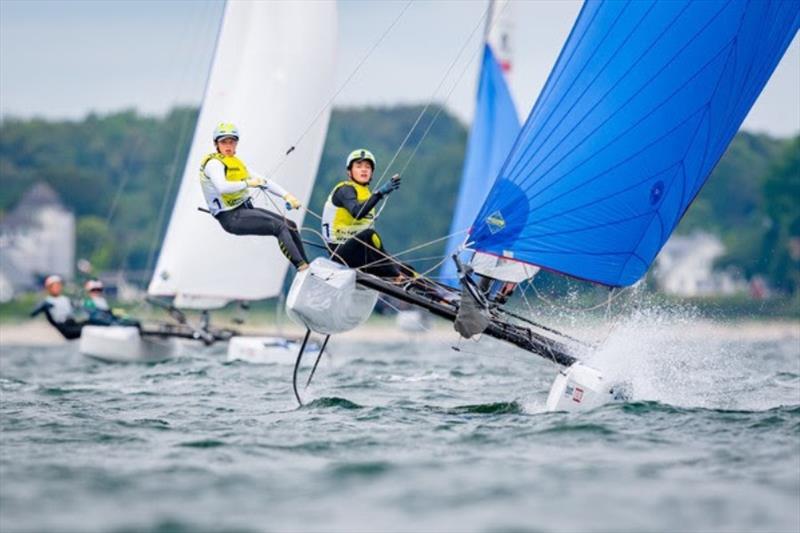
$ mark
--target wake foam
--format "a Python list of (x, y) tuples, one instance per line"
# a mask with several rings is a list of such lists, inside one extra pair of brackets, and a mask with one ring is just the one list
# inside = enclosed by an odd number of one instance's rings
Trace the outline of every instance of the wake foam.
[(700, 317), (695, 309), (684, 307), (649, 306), (635, 311), (619, 321), (598, 349), (586, 355), (584, 361), (602, 371), (609, 381), (629, 383), (632, 401), (654, 401), (675, 406), (720, 409), (768, 409), (781, 404), (776, 398), (770, 399), (760, 393), (758, 381), (762, 376), (752, 352), (752, 344), (737, 342), (736, 338), (724, 334), (720, 325)]

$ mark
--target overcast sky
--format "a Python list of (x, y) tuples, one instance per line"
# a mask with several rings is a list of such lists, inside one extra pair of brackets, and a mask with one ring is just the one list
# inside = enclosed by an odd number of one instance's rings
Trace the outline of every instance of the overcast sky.
[[(134, 107), (147, 114), (161, 114), (176, 104), (200, 103), (223, 8), (222, 2), (197, 0), (157, 1), (0, 0), (0, 113), (19, 117), (80, 118), (92, 111), (105, 112)], [(414, 1), (396, 0), (375, 2), (348, 0), (339, 2), (338, 88), (396, 18), (397, 24), (338, 96), (335, 105), (385, 105), (440, 101), (467, 123), (473, 114), (478, 58), (482, 36), (481, 18), (487, 5), (483, 0)], [(568, 0), (515, 0), (511, 6), (516, 23), (512, 34), (514, 54), (511, 87), (523, 120), (548, 74), (580, 8), (580, 2)], [(745, 129), (785, 136), (800, 132), (800, 40), (796, 38), (745, 122)], [(448, 75), (444, 76), (463, 46), (465, 50)]]

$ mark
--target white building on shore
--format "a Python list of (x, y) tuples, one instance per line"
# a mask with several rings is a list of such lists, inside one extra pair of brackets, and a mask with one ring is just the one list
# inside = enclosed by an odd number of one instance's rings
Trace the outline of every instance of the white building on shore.
[(76, 223), (74, 214), (64, 206), (56, 192), (44, 182), (39, 182), (29, 189), (9, 214), (0, 221), (0, 301), (6, 301), (20, 291), (36, 289), (42, 277), (52, 274), (58, 274), (70, 281), (74, 276)]
[(747, 283), (740, 277), (731, 272), (714, 270), (714, 262), (725, 253), (725, 247), (716, 236), (702, 232), (697, 232), (687, 236), (677, 235), (671, 237), (658, 255), (653, 273), (659, 289), (666, 293), (686, 297), (721, 295), (730, 295), (747, 290)]

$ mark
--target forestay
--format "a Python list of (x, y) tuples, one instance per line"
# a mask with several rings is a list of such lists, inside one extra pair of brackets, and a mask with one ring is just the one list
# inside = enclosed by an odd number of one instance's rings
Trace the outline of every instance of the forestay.
[(576, 277), (614, 286), (627, 286), (637, 281), (645, 272), (716, 165), (796, 33), (800, 19), (800, 3), (793, 1), (736, 1), (586, 2), (537, 102), (474, 223), (470, 239), (473, 249), (511, 257)]
[[(332, 2), (229, 2), (226, 7), (204, 99), (177, 197), (161, 252), (148, 291), (151, 295), (174, 296), (177, 306), (209, 309), (219, 307), (231, 300), (250, 300), (274, 297), (281, 290), (288, 265), (273, 237), (237, 236), (226, 233), (212, 216), (197, 210), (205, 205), (198, 179), (200, 159), (213, 149), (211, 134), (216, 124), (222, 121), (233, 122), (240, 128), (241, 140), (237, 154), (253, 171), (265, 174), (280, 164), (279, 171), (272, 178), (289, 190), (304, 204), (308, 202), (317, 170), (329, 119), (327, 103), (334, 80), (336, 32), (336, 5)], [(305, 133), (294, 152), (281, 164), (286, 150)], [(286, 215), (301, 226), (303, 212), (294, 210)], [(274, 209), (261, 193), (256, 204)], [(273, 197), (278, 206), (283, 202)]]

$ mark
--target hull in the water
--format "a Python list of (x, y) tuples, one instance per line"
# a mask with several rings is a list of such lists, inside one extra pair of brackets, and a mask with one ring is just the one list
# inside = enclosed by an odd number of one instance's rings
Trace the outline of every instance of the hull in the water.
[(583, 411), (595, 408), (610, 402), (627, 400), (627, 392), (622, 384), (609, 382), (603, 374), (598, 370), (579, 362), (577, 362), (559, 372), (552, 385), (547, 400), (546, 407), (548, 411)]
[[(259, 336), (235, 336), (230, 339), (227, 350), (227, 361), (243, 361), (255, 364), (293, 364), (301, 345), (301, 341), (281, 337)], [(310, 343), (306, 348), (306, 352), (316, 357), (320, 348), (316, 343)]]
[(166, 338), (154, 336), (142, 336), (138, 328), (129, 326), (84, 326), (80, 339), (79, 350), (83, 355), (108, 362), (121, 363), (149, 363), (162, 361), (173, 357), (177, 351), (177, 341), (173, 338)]

